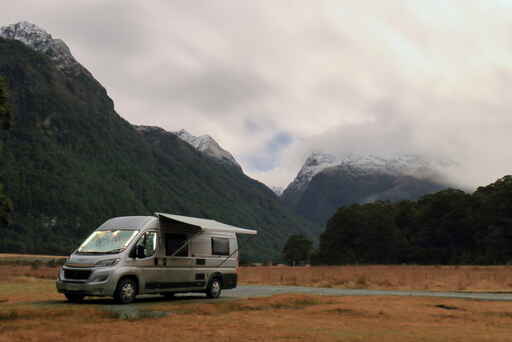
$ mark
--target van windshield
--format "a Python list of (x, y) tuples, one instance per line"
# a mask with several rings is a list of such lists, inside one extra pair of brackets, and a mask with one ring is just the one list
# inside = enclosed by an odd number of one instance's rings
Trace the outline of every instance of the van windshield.
[(102, 230), (100, 231), (94, 231), (82, 244), (79, 248), (77, 253), (95, 253), (99, 254), (118, 253), (124, 250), (138, 232), (138, 230)]

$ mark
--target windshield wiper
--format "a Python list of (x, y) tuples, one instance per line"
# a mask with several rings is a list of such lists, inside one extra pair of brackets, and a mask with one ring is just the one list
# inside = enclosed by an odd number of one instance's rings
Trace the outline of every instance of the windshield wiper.
[(115, 249), (110, 251), (104, 252), (104, 254), (116, 254), (121, 252), (125, 250), (125, 248), (117, 248), (119, 249)]
[(78, 251), (78, 254), (116, 254), (121, 252), (126, 248), (120, 248), (116, 249), (108, 251)]

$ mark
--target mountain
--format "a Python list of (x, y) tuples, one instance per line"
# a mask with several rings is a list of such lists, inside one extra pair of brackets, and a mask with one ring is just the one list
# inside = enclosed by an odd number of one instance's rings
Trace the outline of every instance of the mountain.
[(35, 25), (26, 21), (22, 21), (18, 23), (6, 26), (0, 28), (0, 37), (12, 40), (18, 40), (34, 50), (43, 54), (50, 58), (53, 62), (56, 68), (70, 75), (77, 75), (82, 74), (92, 77), (89, 71), (76, 61), (67, 45), (60, 39), (54, 39), (49, 33)]
[(327, 153), (313, 152), (306, 160), (295, 179), (283, 190), (282, 195), (283, 200), (293, 207), (295, 206), (308, 186), (313, 177), (325, 169), (332, 166), (338, 165), (339, 163), (338, 159), (333, 155)]
[(284, 191), (281, 199), (293, 208), (297, 214), (315, 222), (324, 223), (339, 207), (355, 203), (364, 203), (379, 200), (388, 200), (395, 201), (405, 199), (415, 199), (425, 194), (446, 188), (446, 186), (434, 180), (439, 177), (436, 170), (443, 167), (445, 163), (428, 161), (416, 155), (399, 155), (388, 157), (369, 155), (349, 154), (340, 159), (330, 154), (317, 152), (310, 155), (294, 180)]
[(68, 49), (57, 50), (55, 46), (60, 43), (43, 30), (28, 23), (19, 23), (0, 30), (6, 39), (0, 38), (0, 76), (6, 80), (9, 104), (14, 114), (14, 121), (10, 130), (1, 136), (4, 141), (0, 159), (0, 180), (13, 204), (10, 224), (0, 225), (0, 250), (5, 252), (68, 253), (97, 226), (112, 216), (147, 215), (157, 211), (214, 219), (238, 226), (259, 229), (258, 237), (241, 241), (241, 253), (244, 260), (260, 260), (277, 259), (288, 236), (299, 233), (314, 236), (319, 233), (319, 227), (308, 222), (285, 207), (270, 189), (261, 183), (248, 177), (235, 165), (213, 161), (212, 157), (199, 151), (176, 135), (161, 129), (137, 129), (115, 112), (113, 103), (100, 83), (74, 59)]
[(283, 194), (284, 188), (279, 186), (272, 186), (270, 187), (273, 192), (279, 197)]
[(319, 247), (312, 259), (313, 264), (431, 264), (435, 265), (460, 264), (509, 265), (512, 259), (512, 176), (508, 175), (487, 186), (481, 187), (471, 194), (455, 189), (447, 189), (431, 194), (424, 195), (415, 201), (384, 202), (380, 201), (363, 204), (355, 204), (339, 208), (328, 221), (325, 232), (321, 234)]
[[(238, 169), (242, 172), (242, 168), (235, 159), (232, 154), (224, 149), (209, 135), (195, 136), (183, 129), (177, 132), (165, 132), (167, 133), (175, 135), (192, 146), (197, 150), (218, 161), (234, 167)], [(163, 131), (162, 128), (154, 126), (145, 126), (141, 125), (133, 127), (143, 134), (153, 131)]]

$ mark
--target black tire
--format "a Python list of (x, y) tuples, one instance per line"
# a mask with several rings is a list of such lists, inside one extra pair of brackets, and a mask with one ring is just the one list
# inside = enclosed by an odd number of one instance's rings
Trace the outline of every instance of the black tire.
[(69, 302), (74, 303), (81, 303), (83, 300), (85, 296), (86, 295), (78, 294), (68, 293), (64, 293), (65, 296)]
[(222, 290), (222, 284), (219, 278), (213, 278), (209, 283), (206, 290), (206, 294), (208, 298), (210, 298), (214, 299), (220, 297)]
[(173, 299), (175, 297), (175, 293), (171, 292), (167, 292), (165, 293), (161, 293), (161, 295), (165, 297), (167, 299)]
[(120, 304), (128, 304), (134, 301), (138, 292), (138, 286), (136, 281), (132, 278), (124, 278), (119, 281), (114, 296), (115, 301)]

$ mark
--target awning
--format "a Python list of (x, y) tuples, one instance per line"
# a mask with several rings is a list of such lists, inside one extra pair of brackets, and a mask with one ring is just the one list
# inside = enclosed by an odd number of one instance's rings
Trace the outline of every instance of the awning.
[(225, 224), (214, 220), (198, 218), (178, 215), (174, 215), (165, 213), (155, 213), (156, 216), (160, 218), (164, 218), (180, 222), (194, 226), (199, 228), (204, 231), (228, 232), (232, 232), (238, 234), (243, 234), (254, 235), (258, 234), (256, 230), (241, 228)]

